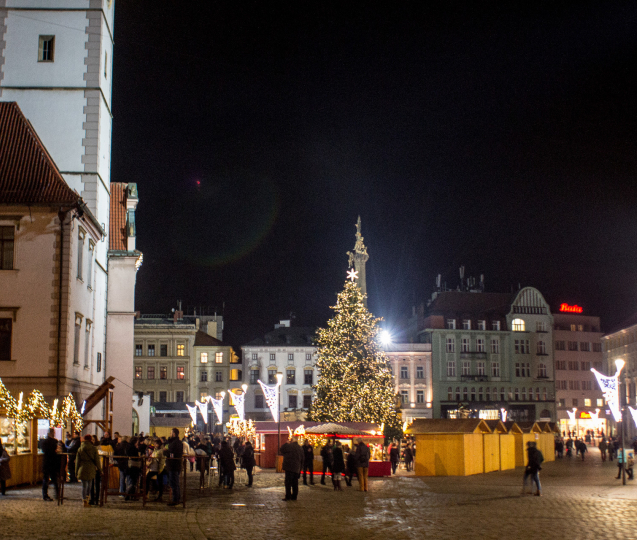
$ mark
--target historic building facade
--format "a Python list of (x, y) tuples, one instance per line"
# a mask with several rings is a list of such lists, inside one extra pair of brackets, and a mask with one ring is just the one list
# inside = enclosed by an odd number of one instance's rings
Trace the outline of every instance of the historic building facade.
[(240, 360), (231, 346), (224, 343), (202, 330), (198, 330), (195, 335), (193, 361), (190, 370), (191, 374), (190, 381), (190, 391), (191, 401), (196, 399), (202, 401), (209, 395), (217, 399), (221, 399), (224, 393), (224, 411), (230, 403), (227, 394), (230, 389), (239, 388), (243, 382), (242, 367)]
[(316, 348), (313, 344), (315, 330), (311, 328), (293, 327), (290, 320), (285, 320), (274, 326), (274, 330), (265, 334), (263, 338), (255, 339), (242, 347), (242, 353), (245, 382), (249, 384), (248, 395), (246, 399), (246, 416), (256, 420), (272, 419), (258, 381), (271, 385), (277, 382), (276, 373), (282, 373), (281, 404), (281, 412), (301, 418), (311, 405), (313, 393), (312, 387), (316, 382), (318, 373), (315, 367), (315, 359)]
[(433, 399), (432, 403), (434, 418), (452, 418), (464, 416), (522, 421), (556, 420), (553, 353), (552, 342), (553, 320), (549, 306), (537, 289), (527, 287), (513, 294), (460, 291), (436, 292), (429, 306), (419, 334), (419, 341), (431, 344)]

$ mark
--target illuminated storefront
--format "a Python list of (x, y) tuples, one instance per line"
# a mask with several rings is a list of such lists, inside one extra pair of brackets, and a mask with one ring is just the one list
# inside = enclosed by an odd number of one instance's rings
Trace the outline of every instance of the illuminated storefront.
[(568, 415), (568, 419), (561, 419), (559, 422), (560, 432), (565, 436), (572, 434), (576, 437), (584, 437), (587, 431), (592, 430), (597, 434), (601, 433), (606, 434), (607, 424), (607, 419), (603, 416), (604, 412), (599, 409), (593, 410), (583, 410), (579, 411), (576, 409), (571, 411), (567, 411)]

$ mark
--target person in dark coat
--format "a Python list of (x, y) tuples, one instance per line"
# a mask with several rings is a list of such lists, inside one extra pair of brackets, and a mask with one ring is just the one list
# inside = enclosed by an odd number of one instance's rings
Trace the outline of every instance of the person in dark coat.
[(128, 460), (127, 455), (129, 442), (127, 436), (120, 436), (114, 450), (115, 459), (119, 472), (119, 489), (120, 497), (124, 497), (126, 490), (126, 479), (128, 464)]
[(298, 481), (300, 477), (300, 472), (304, 459), (304, 453), (294, 436), (290, 441), (281, 446), (280, 452), (283, 457), (283, 461), (282, 468), (285, 473), (285, 496), (284, 501), (297, 500), (298, 494)]
[(168, 440), (168, 447), (165, 453), (166, 457), (166, 468), (168, 472), (169, 482), (172, 494), (172, 499), (167, 506), (175, 506), (179, 503), (180, 497), (180, 476), (182, 468), (183, 444), (179, 436), (179, 428), (172, 428), (171, 436)]
[(127, 483), (127, 493), (126, 500), (135, 498), (138, 483), (141, 473), (142, 461), (139, 446), (139, 441), (136, 437), (132, 437), (127, 448), (128, 463), (126, 483)]
[(361, 440), (360, 440), (356, 449), (355, 456), (355, 461), (359, 483), (359, 487), (360, 491), (368, 491), (368, 474), (370, 455), (369, 447)]
[(321, 450), (320, 454), (323, 462), (322, 471), (321, 484), (325, 485), (325, 476), (328, 469), (330, 473), (332, 473), (333, 455), (332, 441), (328, 440)]
[(527, 478), (531, 476), (531, 486), (534, 481), (537, 487), (536, 496), (541, 496), (541, 487), (539, 477), (539, 472), (541, 469), (541, 464), (544, 460), (542, 453), (536, 446), (536, 442), (530, 441), (527, 444), (527, 464), (523, 480), (523, 485), (522, 494), (526, 494), (526, 488)]
[(253, 470), (256, 463), (254, 456), (254, 450), (252, 445), (250, 441), (245, 442), (245, 449), (243, 455), (243, 466), (247, 472), (248, 482), (247, 487), (252, 487), (253, 483)]
[(221, 448), (219, 452), (219, 460), (220, 466), (223, 471), (224, 478), (223, 483), (228, 489), (232, 489), (234, 484), (234, 471), (237, 469), (234, 461), (234, 454), (227, 441), (223, 440), (221, 444)]
[(10, 457), (8, 453), (4, 447), (0, 439), (0, 492), (2, 496), (6, 496), (6, 480), (9, 480), (11, 477), (11, 472), (9, 463), (10, 461)]
[(406, 469), (408, 472), (412, 470), (413, 457), (413, 452), (412, 448), (410, 444), (407, 444), (407, 445), (404, 450), (404, 458)]
[(392, 474), (396, 474), (396, 472), (400, 456), (399, 449), (397, 445), (393, 443), (390, 445), (389, 456), (392, 470)]
[(81, 437), (79, 431), (75, 431), (74, 436), (70, 441), (70, 442), (67, 446), (67, 451), (69, 455), (68, 459), (69, 467), (69, 480), (72, 484), (78, 482), (75, 471), (75, 461), (76, 455), (80, 447), (81, 443)]
[(341, 477), (345, 469), (345, 465), (343, 452), (340, 441), (336, 441), (333, 451), (333, 469), (332, 467), (334, 490), (337, 491), (342, 491), (341, 484)]
[(349, 449), (349, 448), (346, 444), (345, 448), (346, 452), (346, 471), (345, 478), (347, 486), (352, 486), (352, 479), (355, 474), (358, 479), (357, 473), (355, 457), (354, 451)]
[[(59, 490), (57, 480), (59, 463), (57, 451), (58, 446), (58, 442), (54, 435), (54, 429), (50, 428), (46, 438), (42, 441), (41, 446), (43, 454), (43, 469), (42, 492), (43, 501), (52, 501), (48, 494), (48, 488), (49, 482), (53, 482), (57, 499), (59, 495)], [(72, 475), (75, 477), (75, 470)]]
[(313, 473), (313, 464), (314, 458), (313, 447), (306, 438), (303, 445), (302, 449), (304, 453), (304, 458), (302, 470), (303, 476), (303, 481), (304, 485), (308, 485), (307, 478), (307, 474), (309, 471), (310, 479), (310, 484), (314, 486)]

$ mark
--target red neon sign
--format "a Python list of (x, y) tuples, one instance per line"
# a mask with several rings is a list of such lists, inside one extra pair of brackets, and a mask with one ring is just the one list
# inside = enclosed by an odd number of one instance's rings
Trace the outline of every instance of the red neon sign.
[(583, 308), (577, 305), (575, 305), (571, 306), (566, 303), (562, 303), (560, 306), (560, 311), (563, 312), (577, 313), (581, 313), (583, 312)]

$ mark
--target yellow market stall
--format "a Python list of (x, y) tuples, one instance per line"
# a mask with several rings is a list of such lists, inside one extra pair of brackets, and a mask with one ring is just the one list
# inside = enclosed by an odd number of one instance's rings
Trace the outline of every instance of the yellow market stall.
[(484, 472), (484, 448), (483, 435), (492, 432), (485, 421), (480, 419), (416, 419), (404, 433), (415, 436), (417, 449), (415, 464), (415, 476), (467, 476)]
[(500, 448), (501, 442), (501, 435), (507, 435), (507, 430), (503, 423), (499, 420), (484, 420), (492, 432), (483, 434), (484, 471), (485, 473), (500, 470), (501, 466)]
[(522, 431), (515, 422), (502, 423), (506, 431), (500, 434), (500, 470), (507, 470), (514, 469), (516, 466), (515, 451), (516, 453), (515, 438), (515, 434), (522, 434)]
[(542, 431), (538, 424), (535, 422), (508, 422), (505, 424), (511, 431), (512, 424), (516, 424), (521, 433), (513, 432), (515, 441), (515, 467), (524, 467), (527, 465), (528, 459), (526, 450), (528, 442), (535, 442), (539, 445), (539, 436)]
[(538, 447), (542, 453), (545, 461), (547, 462), (551, 461), (555, 461), (555, 435), (554, 429), (550, 422), (537, 422), (542, 432), (539, 434)]

